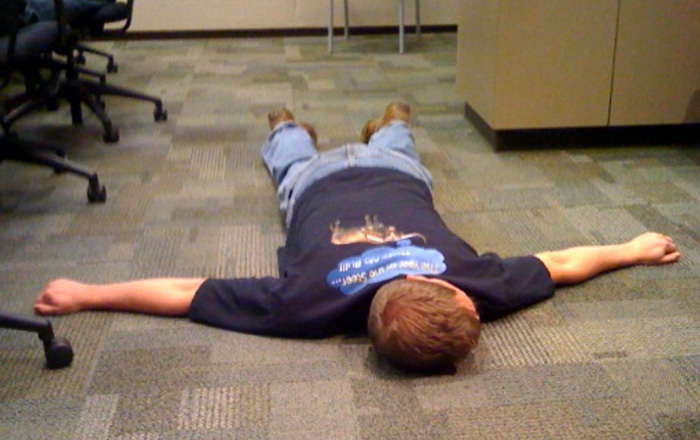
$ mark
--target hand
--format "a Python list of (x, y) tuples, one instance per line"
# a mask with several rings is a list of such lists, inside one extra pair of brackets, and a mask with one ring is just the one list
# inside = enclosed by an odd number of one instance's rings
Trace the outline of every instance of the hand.
[(675, 245), (671, 237), (657, 233), (651, 232), (647, 232), (636, 237), (628, 243), (637, 259), (637, 264), (652, 265), (666, 264), (677, 261), (681, 255), (677, 250)]
[(81, 310), (81, 302), (80, 298), (86, 294), (86, 285), (72, 280), (64, 279), (57, 279), (50, 282), (44, 289), (34, 303), (34, 312), (41, 315), (62, 315), (72, 313)]

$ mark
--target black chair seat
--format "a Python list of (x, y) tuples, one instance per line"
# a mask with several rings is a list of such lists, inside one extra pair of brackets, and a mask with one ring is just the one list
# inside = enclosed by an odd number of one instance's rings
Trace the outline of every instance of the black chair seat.
[[(58, 33), (56, 22), (48, 21), (44, 22), (40, 22), (21, 28), (17, 33), (17, 38), (14, 51), (14, 61), (19, 63), (36, 59), (43, 53), (51, 51), (54, 46)], [(5, 64), (7, 60), (9, 37), (0, 38), (0, 64)]]
[(91, 20), (92, 23), (100, 23), (104, 24), (126, 20), (129, 16), (129, 6), (125, 3), (111, 3), (113, 4), (108, 4), (100, 8), (93, 16)]

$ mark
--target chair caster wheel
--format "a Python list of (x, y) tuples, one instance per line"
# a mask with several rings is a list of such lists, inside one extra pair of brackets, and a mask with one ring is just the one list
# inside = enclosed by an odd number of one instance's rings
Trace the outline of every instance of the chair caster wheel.
[(115, 143), (119, 141), (120, 137), (118, 129), (114, 128), (107, 129), (103, 137), (104, 142), (109, 143)]
[(95, 184), (91, 183), (88, 187), (87, 192), (88, 201), (92, 204), (97, 203), (104, 203), (106, 200), (106, 189), (104, 185), (100, 185), (99, 183)]
[(157, 122), (167, 121), (168, 117), (168, 115), (167, 110), (166, 110), (161, 107), (157, 107), (154, 112), (154, 120)]
[(67, 339), (59, 337), (56, 337), (44, 345), (47, 369), (60, 369), (69, 366), (72, 362), (74, 355), (71, 345)]

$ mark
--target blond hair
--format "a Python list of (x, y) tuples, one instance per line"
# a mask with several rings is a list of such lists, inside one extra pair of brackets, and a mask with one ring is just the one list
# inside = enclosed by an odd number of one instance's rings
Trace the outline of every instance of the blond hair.
[(455, 299), (455, 292), (447, 287), (430, 283), (397, 279), (386, 284), (379, 289), (372, 302), (368, 322), (369, 336), (378, 354), (384, 357), (393, 365), (401, 368), (426, 371), (453, 368), (477, 345), (480, 332), (480, 322), (477, 314), (472, 310), (458, 304)]

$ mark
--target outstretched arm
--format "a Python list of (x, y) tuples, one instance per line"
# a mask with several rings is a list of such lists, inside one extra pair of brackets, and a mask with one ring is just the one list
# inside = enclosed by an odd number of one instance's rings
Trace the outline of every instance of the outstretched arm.
[(671, 238), (662, 234), (647, 232), (623, 244), (599, 246), (588, 246), (576, 247), (563, 250), (539, 253), (534, 255), (541, 260), (548, 270), (555, 284), (571, 284), (583, 282), (604, 272), (633, 265), (656, 265), (669, 263), (677, 261), (681, 256)]
[(162, 278), (158, 279), (147, 279), (122, 283), (98, 285), (81, 283), (72, 280), (62, 279), (53, 280), (45, 288), (36, 300), (34, 306), (34, 312), (43, 315), (62, 315), (77, 312), (83, 310), (106, 310), (145, 313), (150, 314), (174, 316), (184, 315), (188, 313), (192, 301), (197, 290), (205, 280), (204, 278)]

